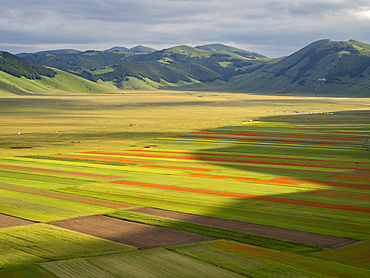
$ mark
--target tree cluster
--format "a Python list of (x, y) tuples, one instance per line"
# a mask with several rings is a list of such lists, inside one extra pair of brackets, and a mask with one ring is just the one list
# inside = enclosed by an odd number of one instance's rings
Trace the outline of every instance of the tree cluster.
[(22, 58), (20, 58), (7, 52), (0, 52), (0, 70), (5, 72), (16, 77), (21, 77), (23, 76), (29, 79), (40, 79), (42, 76), (55, 77), (56, 73), (54, 70), (38, 65), (33, 65), (28, 61)]

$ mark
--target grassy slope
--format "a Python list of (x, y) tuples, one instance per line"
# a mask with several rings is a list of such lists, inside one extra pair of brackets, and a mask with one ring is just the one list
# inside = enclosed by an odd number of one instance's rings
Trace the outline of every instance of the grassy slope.
[[(345, 76), (331, 83), (327, 82), (320, 82), (317, 80), (327, 77), (328, 73), (338, 65), (340, 58), (344, 53), (349, 55), (349, 51), (338, 51), (337, 48), (355, 47), (361, 55), (369, 56), (370, 45), (356, 41), (342, 42), (336, 42), (328, 40), (320, 40), (307, 46), (287, 57), (273, 61), (270, 65), (258, 71), (248, 74), (233, 77), (227, 83), (222, 86), (215, 86), (211, 84), (207, 90), (243, 92), (256, 93), (276, 93), (324, 95), (366, 97), (370, 96), (370, 68), (366, 69), (363, 74), (355, 77)], [(298, 79), (294, 79), (301, 74), (299, 70), (307, 66), (306, 74)], [(287, 70), (285, 74), (278, 74), (283, 68)], [(326, 55), (320, 56), (326, 51)]]
[(48, 77), (43, 77), (39, 80), (30, 80), (23, 77), (21, 78), (16, 77), (0, 71), (0, 96), (23, 95), (29, 95), (40, 94), (44, 95), (70, 93), (106, 93), (116, 91), (113, 87), (102, 84), (92, 82), (60, 70), (54, 69), (57, 73), (56, 77), (52, 78)]
[(196, 48), (208, 51), (223, 51), (232, 53), (235, 52), (241, 52), (246, 54), (247, 55), (254, 56), (260, 58), (266, 58), (266, 57), (260, 54), (253, 52), (251, 52), (233, 47), (221, 44), (208, 44), (210, 45), (197, 46)]
[(223, 49), (212, 51), (208, 51), (200, 49), (199, 49), (185, 45), (180, 45), (182, 46), (176, 46), (165, 50), (164, 52), (168, 54), (177, 53), (186, 55), (189, 57), (198, 57), (200, 58), (205, 57), (209, 57), (213, 54), (215, 53), (220, 54), (225, 54), (230, 56), (230, 58), (234, 58), (238, 59), (247, 60), (246, 58), (234, 53), (229, 52), (225, 49), (224, 51)]

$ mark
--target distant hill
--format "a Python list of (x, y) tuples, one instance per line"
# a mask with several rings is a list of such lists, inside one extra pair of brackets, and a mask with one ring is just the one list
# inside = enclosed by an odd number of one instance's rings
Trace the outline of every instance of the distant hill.
[(61, 49), (57, 50), (51, 50), (43, 51), (32, 53), (19, 53), (15, 55), (19, 57), (24, 57), (34, 55), (43, 55), (52, 54), (56, 55), (63, 54), (71, 54), (80, 53), (83, 51), (80, 51), (72, 49)]
[(156, 51), (156, 49), (151, 48), (140, 45), (133, 47), (129, 49), (130, 48), (116, 46), (106, 50), (104, 51), (112, 52), (116, 52), (121, 51), (125, 52), (140, 53), (146, 54), (147, 53), (151, 53)]
[(52, 67), (67, 71), (72, 71), (93, 70), (101, 68), (110, 65), (114, 65), (122, 62), (125, 57), (131, 55), (126, 52), (118, 52), (98, 51), (91, 50), (79, 53), (67, 54), (55, 54), (33, 55), (23, 57), (34, 64)]
[(25, 95), (47, 95), (52, 94), (79, 93), (77, 94), (86, 93), (104, 93), (117, 91), (116, 88), (108, 84), (102, 84), (90, 81), (69, 73), (56, 69), (55, 68), (56, 76), (54, 77), (48, 77), (44, 76), (40, 79), (31, 79), (16, 77), (0, 70), (0, 96)]
[(205, 51), (190, 46), (182, 45), (147, 54), (126, 56), (121, 63), (112, 67), (110, 71), (100, 73), (98, 72), (86, 71), (79, 73), (79, 75), (90, 80), (95, 81), (99, 80), (106, 81), (114, 81), (118, 87), (126, 87), (125, 82), (132, 82), (132, 78), (137, 79), (147, 86), (152, 86), (156, 88), (170, 86), (185, 85), (184, 82), (190, 84), (198, 82), (212, 82), (216, 80), (220, 80), (227, 81), (230, 77), (253, 71), (265, 65), (265, 61), (255, 59), (251, 60), (233, 53), (222, 51)]
[(234, 53), (241, 56), (252, 59), (257, 58), (267, 58), (266, 56), (253, 52), (251, 52), (233, 47), (228, 46), (221, 44), (207, 44), (209, 45), (196, 46), (195, 48), (207, 51), (224, 51)]
[[(112, 81), (120, 88), (127, 87), (126, 83), (131, 84), (136, 78), (135, 85), (141, 82), (144, 87), (158, 88), (179, 83), (179, 84), (199, 82), (212, 82), (218, 79), (225, 81), (233, 76), (248, 72), (252, 72), (266, 63), (263, 59), (249, 59), (231, 52), (225, 51), (207, 51), (184, 45), (158, 51), (151, 52), (152, 49), (141, 46), (129, 49), (126, 53), (124, 48), (116, 47), (109, 49), (111, 51), (86, 51), (82, 53), (53, 55), (55, 54), (34, 55), (26, 56), (25, 59), (35, 64), (56, 68), (70, 72), (94, 82), (99, 80), (106, 81)], [(134, 51), (147, 51), (150, 53), (134, 53)]]
[(28, 79), (41, 79), (41, 76), (55, 77), (56, 72), (51, 69), (44, 67), (40, 65), (33, 65), (28, 61), (22, 58), (16, 56), (7, 52), (0, 51), (0, 70), (16, 77), (24, 77)]
[(114, 47), (113, 47), (109, 49), (108, 49), (104, 51), (111, 52), (121, 52), (119, 51), (125, 52), (129, 52), (129, 49), (125, 47), (122, 47), (116, 46)]
[(56, 69), (52, 69), (39, 65), (34, 65), (25, 59), (6, 52), (0, 52), (0, 96), (15, 95), (49, 94), (51, 94), (62, 92), (85, 93), (101, 93), (115, 91), (114, 87), (107, 84), (98, 84), (69, 73)]
[(255, 72), (235, 77), (218, 89), (223, 90), (229, 90), (241, 92), (268, 93), (311, 94), (324, 94), (343, 95), (370, 96), (370, 45), (353, 40), (345, 42), (339, 42), (328, 40), (321, 40), (312, 43), (289, 56), (274, 61)]
[(152, 48), (140, 45), (134, 47), (129, 49), (129, 52), (140, 53), (151, 53), (157, 51), (157, 50)]

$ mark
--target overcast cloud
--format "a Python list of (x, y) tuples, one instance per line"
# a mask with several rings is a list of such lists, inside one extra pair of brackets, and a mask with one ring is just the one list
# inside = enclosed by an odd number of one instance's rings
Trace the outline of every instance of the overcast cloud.
[(279, 57), (290, 54), (312, 42), (320, 39), (345, 40), (353, 39), (370, 44), (370, 0), (364, 0), (163, 0), (12, 0), (0, 0), (0, 50), (7, 51), (12, 53), (29, 52), (51, 49), (71, 48), (81, 50), (95, 49), (102, 50), (115, 46), (133, 47), (140, 44), (158, 49), (184, 44), (192, 46), (214, 43), (221, 43), (260, 53), (269, 57)]

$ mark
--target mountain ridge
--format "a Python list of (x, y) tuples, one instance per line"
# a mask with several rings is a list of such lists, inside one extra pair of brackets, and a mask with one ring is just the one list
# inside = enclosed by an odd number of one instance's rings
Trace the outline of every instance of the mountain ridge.
[[(149, 53), (133, 53), (121, 51), (112, 52), (92, 50), (73, 54), (48, 54), (28, 56), (24, 58), (32, 63), (60, 69), (74, 74), (94, 82), (110, 82), (122, 89), (163, 89), (176, 87), (182, 90), (209, 90), (248, 93), (303, 94), (320, 94), (358, 96), (370, 96), (370, 45), (352, 39), (348, 41), (332, 41), (328, 39), (323, 39), (312, 43), (287, 56), (279, 58), (267, 58), (260, 54), (248, 57), (239, 55), (240, 49), (220, 44), (214, 44), (195, 47), (180, 45)], [(249, 55), (253, 52), (243, 51)]]

